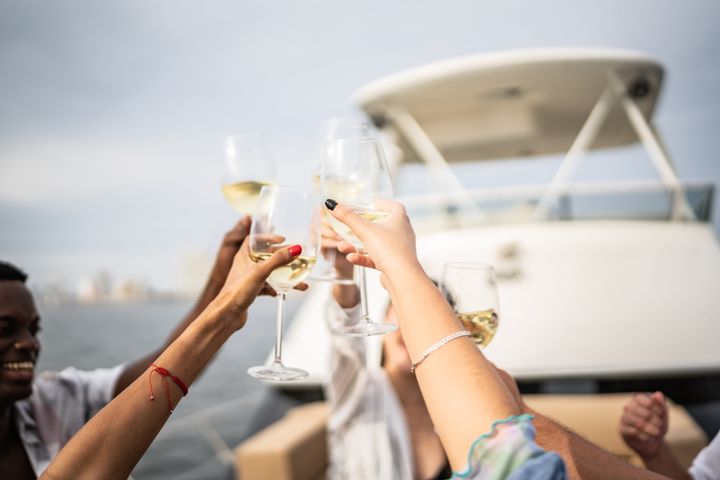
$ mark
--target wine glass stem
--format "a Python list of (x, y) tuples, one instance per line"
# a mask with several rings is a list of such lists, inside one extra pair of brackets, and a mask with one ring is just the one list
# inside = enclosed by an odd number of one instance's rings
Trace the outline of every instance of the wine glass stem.
[(274, 363), (282, 365), (282, 346), (283, 324), (285, 302), (286, 296), (286, 292), (278, 292), (278, 298), (276, 320), (275, 354)]
[(359, 269), (360, 296), (361, 303), (362, 321), (370, 324), (371, 320), (368, 311), (367, 293), (366, 280), (366, 271), (365, 267), (359, 267)]

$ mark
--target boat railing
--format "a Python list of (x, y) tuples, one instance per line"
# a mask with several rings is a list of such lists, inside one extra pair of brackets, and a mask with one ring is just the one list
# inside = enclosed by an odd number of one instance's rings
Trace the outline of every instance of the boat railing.
[[(476, 190), (416, 195), (401, 198), (416, 228), (422, 231), (450, 228), (459, 228), (480, 225), (542, 221), (611, 220), (688, 221), (707, 222), (711, 220), (714, 186), (706, 183), (684, 183), (673, 187), (655, 182), (614, 182), (575, 183), (554, 192), (548, 203), (546, 185), (487, 188)], [(688, 207), (684, 215), (678, 217), (674, 209), (680, 197)], [(543, 218), (537, 219), (538, 206), (544, 198), (546, 202)]]

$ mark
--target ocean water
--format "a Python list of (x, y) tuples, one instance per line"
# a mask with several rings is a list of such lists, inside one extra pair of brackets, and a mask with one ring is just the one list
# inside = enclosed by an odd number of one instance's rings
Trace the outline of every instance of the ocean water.
[[(231, 449), (257, 427), (254, 423), (259, 409), (275, 391), (246, 374), (247, 367), (263, 363), (274, 344), (275, 299), (261, 298), (250, 309), (249, 320), (245, 327), (231, 338), (180, 404), (133, 474), (135, 480), (196, 479), (233, 479)], [(159, 347), (173, 328), (190, 310), (191, 302), (170, 302), (153, 304), (40, 307), (42, 317), (41, 348), (39, 371), (60, 369), (69, 366), (85, 369), (111, 366), (137, 359)], [(286, 318), (291, 319), (299, 300), (288, 300)]]

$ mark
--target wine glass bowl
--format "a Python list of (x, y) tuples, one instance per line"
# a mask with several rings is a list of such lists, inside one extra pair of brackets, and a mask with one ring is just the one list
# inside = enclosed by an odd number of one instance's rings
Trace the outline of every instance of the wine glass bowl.
[(444, 264), (440, 288), (453, 309), (456, 316), (465, 329), (469, 331), (473, 340), (480, 349), (484, 348), (491, 342), (495, 335), (499, 324), (499, 304), (495, 272), (491, 265), (469, 262), (449, 262)]
[(225, 139), (224, 149), (225, 171), (222, 181), (222, 191), (228, 203), (237, 211), (242, 214), (249, 215), (254, 212), (260, 190), (263, 186), (275, 184), (276, 169), (268, 147), (257, 133), (229, 134)]
[[(321, 174), (321, 191), (323, 198), (329, 198), (344, 203), (357, 214), (369, 221), (380, 223), (387, 217), (387, 213), (374, 207), (375, 200), (392, 197), (393, 192), (389, 172), (382, 147), (378, 139), (371, 137), (361, 137), (348, 139), (338, 139), (327, 142), (326, 157)], [(339, 235), (359, 249), (363, 246), (355, 234), (326, 210), (326, 216), (331, 226)]]

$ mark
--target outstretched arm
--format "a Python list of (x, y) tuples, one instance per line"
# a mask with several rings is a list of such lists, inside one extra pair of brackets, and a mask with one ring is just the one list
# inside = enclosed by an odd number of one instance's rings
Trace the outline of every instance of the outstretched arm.
[(554, 451), (561, 455), (566, 465), (570, 478), (578, 479), (595, 478), (610, 478), (620, 480), (642, 480), (661, 479), (666, 477), (650, 471), (634, 466), (606, 451), (563, 426), (528, 407), (526, 411), (534, 416), (534, 422), (537, 432), (536, 442), (545, 449)]
[[(403, 338), (411, 358), (418, 362), (426, 349), (439, 340), (463, 329), (440, 292), (420, 266), (415, 249), (415, 237), (404, 209), (400, 204), (389, 202), (379, 206), (390, 213), (384, 224), (373, 224), (352, 213), (350, 209), (341, 205), (334, 206), (333, 215), (351, 228), (362, 241), (369, 255), (348, 254), (347, 259), (355, 264), (380, 269), (383, 286), (388, 290), (398, 317)], [(452, 341), (429, 356), (416, 370), (417, 379), (427, 406), (452, 466), (456, 470), (462, 470), (466, 465), (471, 444), (482, 434), (490, 431), (493, 422), (522, 412), (495, 370), (469, 338), (463, 337)], [(351, 245), (340, 243), (340, 250), (346, 253), (355, 251)], [(334, 202), (328, 202), (328, 208), (333, 207)]]
[[(88, 422), (65, 446), (40, 478), (47, 479), (126, 479), (134, 467), (167, 420), (182, 396), (181, 389), (166, 377), (151, 373), (152, 369), (147, 368), (142, 376), (134, 381), (119, 395)], [(157, 359), (155, 363), (181, 379), (188, 385), (192, 383), (230, 335), (244, 326), (247, 318), (247, 309), (263, 287), (265, 281), (274, 268), (289, 262), (293, 258), (287, 249), (280, 250), (267, 260), (257, 264), (250, 261), (247, 241), (235, 257), (224, 288), (199, 316)], [(150, 381), (155, 394), (154, 401), (149, 398)]]
[(221, 290), (232, 265), (234, 258), (250, 229), (251, 217), (245, 216), (224, 236), (214, 264), (209, 277), (202, 292), (193, 307), (188, 313), (177, 325), (170, 334), (165, 342), (156, 350), (141, 358), (127, 364), (117, 381), (114, 394), (115, 397), (126, 388), (147, 369), (149, 364), (153, 362), (172, 342), (176, 340), (210, 303)]
[(171, 333), (167, 340), (166, 345), (172, 343), (185, 329), (210, 303), (221, 291), (231, 270), (236, 255), (250, 231), (251, 223), (251, 216), (245, 216), (236, 223), (231, 230), (224, 235), (219, 248), (211, 271), (204, 287), (194, 306), (182, 321)]
[[(556, 451), (562, 456), (573, 478), (654, 479), (660, 476), (632, 466), (525, 406), (513, 379), (490, 363), (468, 338), (464, 337), (452, 341), (430, 355), (415, 371), (427, 406), (452, 466), (457, 470), (465, 466), (470, 445), (480, 434), (487, 432), (494, 421), (523, 413), (533, 413), (538, 443), (548, 451)], [(373, 224), (353, 214), (350, 209), (331, 201), (326, 204), (337, 218), (350, 227), (363, 242), (368, 255), (359, 255), (350, 244), (339, 244), (340, 249), (353, 264), (380, 269), (382, 283), (389, 292), (397, 312), (404, 340), (413, 361), (420, 359), (426, 348), (447, 335), (462, 329), (446, 301), (421, 268), (415, 254), (415, 237), (403, 207), (390, 201), (378, 206), (390, 212), (385, 224)]]
[(633, 466), (589, 441), (560, 424), (527, 406), (524, 402), (514, 379), (505, 370), (497, 369), (498, 373), (515, 399), (517, 403), (521, 405), (523, 412), (534, 416), (533, 422), (537, 432), (536, 442), (546, 450), (557, 452), (563, 459), (567, 468), (569, 477), (573, 479), (587, 479), (604, 478), (622, 480), (646, 480), (665, 478), (646, 470)]

